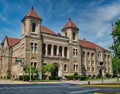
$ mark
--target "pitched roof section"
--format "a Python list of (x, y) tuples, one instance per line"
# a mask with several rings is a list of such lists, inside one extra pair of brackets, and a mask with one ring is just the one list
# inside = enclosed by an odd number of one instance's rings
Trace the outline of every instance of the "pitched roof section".
[(56, 33), (44, 26), (41, 26), (41, 31), (42, 33), (46, 33), (52, 35), (58, 35)]
[(111, 52), (110, 51), (100, 46), (89, 41), (83, 40), (79, 40), (79, 44), (80, 46), (85, 48), (96, 49), (98, 47), (105, 51)]
[(69, 18), (68, 22), (65, 24), (62, 30), (63, 32), (64, 29), (71, 28), (79, 30), (77, 26), (72, 22), (71, 18)]
[(32, 17), (40, 19), (40, 18), (36, 12), (35, 13), (33, 6), (30, 11), (27, 13), (26, 17)]
[(9, 46), (13, 46), (17, 44), (20, 40), (21, 39), (7, 37), (8, 44)]
[(83, 40), (79, 40), (79, 43), (81, 47), (87, 48), (96, 49), (98, 46), (95, 44), (89, 41)]

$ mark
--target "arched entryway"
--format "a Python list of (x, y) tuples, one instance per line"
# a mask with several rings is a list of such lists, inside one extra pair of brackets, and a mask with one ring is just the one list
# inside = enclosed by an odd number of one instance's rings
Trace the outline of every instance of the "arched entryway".
[(99, 74), (101, 78), (102, 76), (102, 69), (99, 69)]
[(52, 73), (51, 76), (58, 76), (58, 65), (54, 64), (55, 65), (55, 69)]

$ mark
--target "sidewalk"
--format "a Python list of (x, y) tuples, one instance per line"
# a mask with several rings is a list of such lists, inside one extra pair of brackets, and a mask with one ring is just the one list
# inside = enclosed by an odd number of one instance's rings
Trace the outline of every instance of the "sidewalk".
[[(64, 81), (64, 83), (79, 84), (81, 85), (84, 84), (88, 84), (88, 81), (82, 81), (76, 80), (78, 81)], [(117, 79), (105, 79), (107, 80), (103, 80), (103, 82), (104, 83), (116, 83), (117, 81)], [(93, 84), (102, 83), (102, 81), (102, 80), (92, 80), (91, 79), (90, 84)]]
[[(52, 83), (50, 84), (57, 83), (62, 83), (75, 84), (80, 84), (80, 85), (84, 84), (88, 84), (88, 81), (82, 81), (78, 80), (74, 81), (73, 80), (69, 81), (61, 81), (53, 82), (55, 81), (51, 82), (36, 82), (22, 81), (12, 80), (8, 80), (0, 79), (0, 84), (41, 84)], [(103, 80), (103, 83), (114, 83), (112, 82), (116, 83), (118, 81), (115, 79), (106, 79), (108, 80)], [(102, 83), (102, 80), (92, 80), (91, 79), (90, 84), (93, 84)]]
[(10, 80), (0, 79), (0, 84), (29, 84), (29, 82), (25, 81), (26, 82), (14, 80)]

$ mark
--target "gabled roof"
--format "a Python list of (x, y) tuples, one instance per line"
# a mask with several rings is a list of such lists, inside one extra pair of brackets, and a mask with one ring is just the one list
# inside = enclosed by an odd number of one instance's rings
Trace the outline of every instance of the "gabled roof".
[(44, 26), (41, 26), (41, 32), (44, 33), (50, 34), (53, 35), (58, 35), (56, 33)]
[(84, 48), (88, 48), (93, 49), (100, 48), (104, 51), (106, 51), (110, 52), (110, 51), (98, 45), (86, 40), (79, 40), (79, 45)]
[(2, 42), (2, 45), (6, 39), (7, 40), (8, 46), (13, 46), (17, 44), (20, 40), (21, 39), (16, 38), (12, 38), (5, 36), (5, 37)]
[(63, 32), (64, 29), (71, 28), (79, 30), (78, 29), (78, 28), (72, 21), (70, 17), (67, 23), (66, 23), (62, 29)]
[(36, 12), (35, 13), (33, 6), (30, 11), (27, 13), (26, 17), (34, 17), (40, 19), (40, 18)]
[(81, 47), (87, 48), (96, 49), (97, 47), (97, 45), (89, 41), (83, 40), (79, 40), (79, 43)]
[(8, 44), (9, 46), (13, 46), (17, 44), (20, 40), (21, 39), (7, 37)]

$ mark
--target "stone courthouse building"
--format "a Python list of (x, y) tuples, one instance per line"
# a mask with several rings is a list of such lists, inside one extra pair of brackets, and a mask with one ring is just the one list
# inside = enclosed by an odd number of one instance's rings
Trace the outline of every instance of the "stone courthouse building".
[[(56, 68), (55, 69), (55, 75), (59, 76), (68, 75), (73, 75), (76, 71), (79, 75), (83, 75), (96, 76), (102, 73), (104, 77), (107, 73), (112, 74), (112, 68), (111, 55), (110, 51), (107, 50), (103, 48), (98, 45), (84, 39), (83, 40), (78, 37), (79, 33), (79, 29), (73, 22), (70, 18), (69, 18), (67, 22), (63, 27), (61, 31), (61, 34), (57, 34), (45, 26), (41, 25), (42, 21), (41, 17), (36, 13), (33, 7), (32, 7), (25, 17), (22, 20), (22, 28), (21, 37), (19, 38), (13, 38), (6, 36), (5, 37), (2, 42), (0, 46), (0, 57), (1, 55), (0, 64), (0, 77), (4, 78), (5, 77), (9, 74), (13, 77), (18, 77), (23, 74), (23, 66), (20, 65), (23, 63), (19, 63), (15, 61), (15, 57), (17, 57), (17, 59), (23, 59), (24, 65), (29, 64), (34, 67), (38, 69), (40, 77), (42, 77), (42, 65), (49, 64), (54, 64)], [(100, 65), (100, 62), (104, 63), (102, 64), (104, 65)]]

